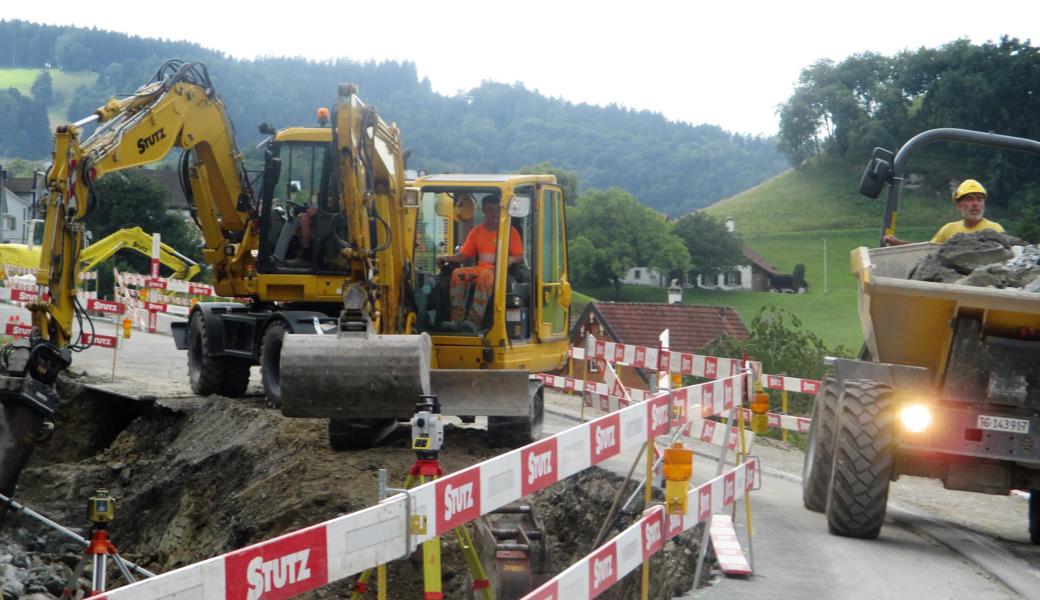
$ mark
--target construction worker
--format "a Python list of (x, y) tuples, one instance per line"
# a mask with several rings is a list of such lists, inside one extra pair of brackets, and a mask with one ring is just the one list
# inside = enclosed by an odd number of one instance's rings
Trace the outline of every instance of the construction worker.
[[(497, 252), (497, 237), (501, 204), (501, 200), (497, 195), (489, 194), (482, 198), (481, 205), (483, 216), (482, 224), (472, 229), (467, 236), (464, 243), (456, 254), (438, 256), (438, 264), (454, 263), (458, 264), (470, 259), (476, 258), (475, 266), (458, 268), (453, 271), (451, 279), (450, 294), (452, 310), (450, 320), (459, 322), (464, 318), (479, 327), (483, 320), (487, 305), (494, 292), (494, 269)], [(523, 248), (519, 232), (511, 226), (508, 249), (509, 265), (523, 262)], [(466, 297), (471, 285), (475, 285), (472, 303), (467, 312), (466, 305)]]
[[(983, 217), (987, 195), (986, 191), (980, 183), (973, 179), (966, 179), (958, 186), (951, 198), (961, 213), (963, 219), (945, 224), (933, 237), (930, 241), (934, 243), (944, 243), (954, 235), (960, 233), (971, 233), (986, 230), (993, 230), (999, 232), (1004, 232), (1003, 227), (999, 224)], [(887, 246), (902, 245), (909, 243), (898, 239), (891, 235), (887, 235), (883, 238)]]

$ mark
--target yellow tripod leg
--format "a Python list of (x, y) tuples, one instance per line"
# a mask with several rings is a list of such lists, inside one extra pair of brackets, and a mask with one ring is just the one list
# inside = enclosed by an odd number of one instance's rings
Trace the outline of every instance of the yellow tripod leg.
[(482, 565), (480, 561), (473, 543), (472, 538), (468, 530), (465, 526), (460, 526), (453, 529), (464, 558), (469, 568), (474, 584), (474, 590), (477, 595), (485, 600), (494, 600), (494, 594)]

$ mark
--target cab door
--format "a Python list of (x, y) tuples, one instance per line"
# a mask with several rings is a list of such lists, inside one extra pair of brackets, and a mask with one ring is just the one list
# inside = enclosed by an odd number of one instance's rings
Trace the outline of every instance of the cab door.
[(559, 187), (546, 185), (537, 187), (538, 222), (537, 227), (537, 268), (538, 276), (536, 303), (536, 317), (538, 325), (538, 336), (543, 341), (565, 338), (568, 332), (571, 291), (567, 273), (566, 236), (564, 213), (563, 194)]

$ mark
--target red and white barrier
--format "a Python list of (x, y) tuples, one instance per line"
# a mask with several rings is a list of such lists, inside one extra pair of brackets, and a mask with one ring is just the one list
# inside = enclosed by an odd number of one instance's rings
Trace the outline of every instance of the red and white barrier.
[(711, 541), (718, 559), (721, 571), (728, 575), (749, 575), (753, 573), (741, 546), (733, 525), (732, 516), (725, 514), (718, 514), (713, 516), (709, 532)]
[(789, 392), (794, 392), (814, 395), (818, 393), (821, 383), (820, 381), (816, 380), (774, 375), (769, 375), (763, 374), (760, 379), (763, 386), (768, 389), (779, 390), (785, 390)]
[(666, 541), (706, 520), (715, 511), (731, 505), (754, 487), (758, 471), (757, 459), (753, 458), (704, 484), (690, 488), (689, 512), (684, 516), (667, 516), (662, 506), (651, 507), (642, 518), (600, 547), (525, 597), (524, 600), (583, 600), (595, 598), (663, 548)]
[[(611, 363), (618, 363), (642, 369), (648, 369), (684, 375), (713, 379), (734, 375), (742, 372), (742, 360), (693, 354), (594, 339), (591, 349), (585, 349), (572, 347), (567, 355), (577, 360), (592, 358)], [(762, 372), (760, 363), (749, 361), (756, 373)]]
[[(638, 451), (649, 438), (668, 433), (670, 426), (669, 395), (662, 394), (539, 441), (410, 490), (408, 494), (395, 496), (376, 506), (105, 593), (109, 600), (193, 597), (202, 599), (283, 598), (313, 589), (405, 555), (423, 542), (626, 451)], [(740, 375), (715, 382), (723, 385), (737, 398), (743, 393), (745, 376)], [(409, 536), (408, 514), (426, 523), (425, 534)], [(733, 495), (733, 481), (726, 488), (718, 493)]]

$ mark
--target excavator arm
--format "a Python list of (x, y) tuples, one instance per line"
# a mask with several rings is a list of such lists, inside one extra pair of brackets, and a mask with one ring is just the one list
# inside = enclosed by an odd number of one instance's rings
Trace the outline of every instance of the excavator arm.
[[(54, 161), (47, 175), (46, 215), (40, 265), (40, 283), (49, 286), (51, 301), (32, 304), (33, 324), (39, 338), (60, 347), (79, 348), (72, 336), (72, 320), (80, 310), (76, 303), (76, 281), (82, 258), (80, 254), (84, 220), (99, 201), (94, 182), (111, 172), (157, 162), (177, 146), (190, 154), (184, 169), (202, 232), (204, 259), (214, 268), (214, 280), (219, 294), (249, 296), (253, 259), (250, 251), (257, 246), (252, 197), (246, 182), (242, 158), (235, 142), (233, 128), (202, 64), (166, 61), (152, 80), (128, 98), (110, 101), (88, 118), (57, 128)], [(79, 138), (83, 127), (97, 121), (97, 129), (83, 141)]]
[[(152, 236), (139, 227), (131, 227), (118, 230), (85, 248), (80, 252), (79, 271), (90, 271), (120, 250), (134, 250), (146, 256), (151, 256), (152, 246)], [(159, 261), (173, 271), (172, 279), (191, 280), (201, 272), (201, 267), (194, 261), (180, 253), (172, 247), (165, 243), (160, 243)]]
[[(254, 251), (257, 247), (256, 213), (232, 126), (204, 68), (201, 64), (167, 60), (152, 80), (126, 99), (109, 101), (89, 117), (56, 129), (53, 162), (46, 179), (45, 218), (38, 274), (39, 300), (29, 305), (33, 324), (28, 346), (6, 346), (0, 352), (0, 491), (9, 497), (36, 441), (43, 435), (59, 404), (54, 384), (60, 372), (71, 363), (71, 353), (88, 347), (74, 337), (73, 320), (89, 328), (89, 319), (76, 297), (85, 219), (100, 201), (94, 181), (112, 172), (159, 161), (175, 146), (186, 150), (182, 162), (182, 178), (187, 184), (186, 194), (194, 200), (196, 217), (202, 230), (204, 259), (213, 267), (215, 288), (220, 295), (251, 296), (255, 291)], [(98, 127), (85, 139), (80, 140), (84, 127), (96, 122)], [(49, 288), (49, 300), (44, 301), (43, 286)]]

